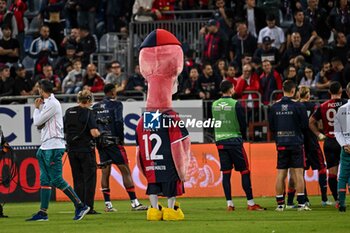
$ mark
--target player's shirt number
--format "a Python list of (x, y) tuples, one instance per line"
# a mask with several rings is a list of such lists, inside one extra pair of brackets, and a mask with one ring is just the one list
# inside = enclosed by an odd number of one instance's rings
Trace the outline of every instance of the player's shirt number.
[(334, 126), (334, 119), (336, 115), (336, 109), (331, 108), (326, 111), (326, 116), (328, 123), (329, 126)]
[[(145, 148), (146, 161), (147, 160), (163, 160), (163, 155), (159, 154), (157, 154), (162, 144), (162, 140), (159, 135), (155, 134), (151, 134), (151, 135), (144, 134), (143, 137)], [(154, 148), (149, 153), (149, 147), (148, 145), (149, 141), (153, 141), (151, 140), (156, 140), (156, 142)]]

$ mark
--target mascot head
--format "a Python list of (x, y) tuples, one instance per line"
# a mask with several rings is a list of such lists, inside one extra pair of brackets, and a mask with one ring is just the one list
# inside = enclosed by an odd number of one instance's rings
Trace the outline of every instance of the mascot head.
[(163, 111), (172, 108), (172, 94), (176, 93), (178, 84), (177, 79), (183, 68), (183, 52), (181, 46), (181, 44), (174, 35), (167, 31), (162, 29), (156, 29), (149, 34), (143, 42), (140, 47), (139, 63), (141, 73), (148, 83), (147, 105), (146, 107), (148, 111), (153, 110), (158, 110)]

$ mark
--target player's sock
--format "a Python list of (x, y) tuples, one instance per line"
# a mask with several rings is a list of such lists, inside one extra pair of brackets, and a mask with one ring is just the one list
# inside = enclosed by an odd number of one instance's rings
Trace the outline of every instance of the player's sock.
[(47, 186), (42, 186), (40, 192), (40, 198), (41, 204), (40, 209), (41, 209), (46, 211), (48, 209), (49, 203), (51, 196), (51, 187)]
[(338, 193), (339, 201), (339, 206), (345, 207), (343, 206), (345, 206), (346, 190), (347, 189), (339, 189)]
[(289, 188), (287, 194), (287, 205), (294, 205), (294, 198), (296, 191), (295, 189)]
[(327, 180), (326, 169), (324, 169), (319, 171), (319, 184), (321, 192), (321, 197), (323, 202), (326, 202), (328, 200), (327, 193)]
[(278, 205), (284, 205), (285, 203), (284, 195), (276, 195), (276, 201)]
[(149, 197), (151, 204), (152, 208), (158, 209), (158, 196), (153, 194), (149, 195)]
[(110, 189), (108, 188), (102, 188), (101, 191), (102, 191), (105, 202), (110, 202), (111, 201), (110, 198)]
[(307, 193), (306, 185), (305, 184), (304, 192), (305, 198), (305, 202), (309, 202), (308, 196)]
[(231, 192), (231, 181), (230, 183), (231, 175), (231, 170), (227, 171), (223, 171), (222, 174), (223, 172), (223, 178), (222, 183), (223, 187), (226, 200), (230, 200), (232, 199)]
[(249, 206), (254, 206), (255, 204), (254, 199), (249, 199), (251, 200), (247, 200), (248, 207)]
[(177, 197), (169, 197), (168, 200), (168, 208), (174, 209), (176, 198)]
[(131, 188), (126, 188), (126, 190), (129, 196), (130, 200), (132, 200), (136, 199), (135, 188), (133, 187), (129, 187)]
[(241, 172), (242, 186), (245, 192), (247, 199), (247, 200), (251, 200), (253, 199), (253, 195), (251, 186), (250, 171), (248, 170)]
[(334, 199), (336, 201), (338, 200), (338, 196), (337, 183), (338, 183), (337, 179), (337, 175), (331, 174), (329, 174), (328, 177), (328, 183)]
[(234, 206), (234, 204), (232, 200), (227, 200), (227, 206)]
[(305, 205), (305, 194), (303, 193), (297, 193), (297, 200), (299, 205)]
[(73, 187), (69, 186), (68, 187), (63, 190), (62, 190), (70, 199), (74, 204), (76, 208), (80, 208), (85, 206), (84, 205), (79, 198), (72, 188)]
[(131, 203), (132, 207), (135, 207), (140, 205), (140, 203), (137, 198), (132, 200), (131, 199)]

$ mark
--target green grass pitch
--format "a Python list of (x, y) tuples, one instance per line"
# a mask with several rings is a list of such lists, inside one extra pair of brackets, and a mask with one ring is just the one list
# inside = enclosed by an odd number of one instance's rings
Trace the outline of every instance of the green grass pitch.
[[(119, 210), (114, 213), (103, 213), (104, 203), (100, 201), (95, 203), (95, 209), (103, 214), (97, 215), (88, 215), (81, 221), (73, 221), (73, 205), (69, 202), (51, 202), (49, 209), (49, 222), (25, 222), (24, 220), (29, 217), (38, 210), (39, 203), (7, 203), (4, 207), (4, 212), (9, 218), (0, 219), (0, 233), (25, 233), (29, 232), (38, 233), (54, 233), (58, 232), (67, 233), (73, 232), (82, 233), (114, 233), (112, 232), (120, 233), (124, 232), (135, 233), (151, 232), (152, 233), (175, 232), (179, 233), (188, 232), (192, 233), (213, 232), (221, 232), (266, 233), (310, 232), (345, 233), (350, 232), (350, 207), (346, 213), (340, 213), (333, 207), (322, 208), (320, 205), (320, 197), (311, 197), (312, 211), (300, 212), (293, 210), (287, 210), (283, 212), (275, 212), (275, 202), (274, 198), (256, 198), (255, 201), (262, 206), (267, 207), (267, 211), (254, 212), (246, 210), (246, 200), (243, 198), (233, 198), (236, 208), (235, 212), (226, 212), (226, 201), (222, 198), (180, 198), (178, 199), (185, 214), (185, 220), (180, 222), (167, 222), (163, 221), (155, 222), (150, 222), (146, 221), (146, 212), (137, 212), (131, 211), (129, 201), (113, 201), (114, 206)], [(161, 198), (161, 202), (165, 205), (167, 200)], [(142, 200), (143, 203), (148, 204), (148, 200)]]

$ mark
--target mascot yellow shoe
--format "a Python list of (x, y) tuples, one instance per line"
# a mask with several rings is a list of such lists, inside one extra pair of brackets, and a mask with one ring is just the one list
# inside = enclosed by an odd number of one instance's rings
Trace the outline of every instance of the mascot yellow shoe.
[(163, 216), (162, 210), (159, 210), (155, 208), (148, 208), (147, 213), (147, 220), (150, 221), (158, 221), (162, 220), (162, 214)]
[(175, 209), (177, 210), (170, 208), (164, 208), (163, 211), (163, 220), (168, 221), (173, 221), (184, 220), (184, 214), (180, 208)]

